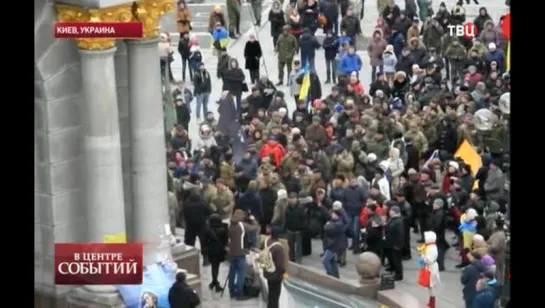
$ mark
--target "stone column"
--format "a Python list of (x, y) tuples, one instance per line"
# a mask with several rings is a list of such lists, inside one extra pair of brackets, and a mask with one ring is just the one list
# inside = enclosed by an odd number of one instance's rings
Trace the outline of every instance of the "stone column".
[(105, 242), (105, 236), (113, 236), (122, 242), (125, 235), (125, 221), (120, 136), (115, 76), (114, 59), (115, 47), (105, 50), (79, 50), (81, 55), (81, 65), (84, 99), (81, 110), (83, 133), (83, 144), (85, 156), (85, 163), (83, 173), (88, 226), (88, 241), (93, 242)]
[(129, 69), (129, 106), (132, 159), (132, 172), (131, 181), (132, 185), (133, 241), (145, 243), (144, 250), (144, 264), (150, 264), (156, 262), (157, 244), (165, 224), (169, 223), (168, 208), (168, 195), (166, 173), (165, 138), (164, 123), (162, 104), (161, 81), (158, 51), (158, 37), (140, 40), (127, 40)]

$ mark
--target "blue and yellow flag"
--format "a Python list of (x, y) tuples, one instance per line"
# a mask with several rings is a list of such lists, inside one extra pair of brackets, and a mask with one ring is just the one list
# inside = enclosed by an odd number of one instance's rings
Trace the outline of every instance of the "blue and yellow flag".
[(310, 89), (310, 72), (308, 71), (304, 73), (306, 75), (304, 75), (300, 90), (299, 97), (300, 100), (305, 100), (308, 98)]
[(509, 71), (510, 71), (510, 40), (508, 43), (506, 59), (506, 70)]

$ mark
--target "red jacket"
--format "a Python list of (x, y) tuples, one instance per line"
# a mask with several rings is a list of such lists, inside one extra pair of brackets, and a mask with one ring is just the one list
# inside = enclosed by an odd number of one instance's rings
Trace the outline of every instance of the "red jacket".
[(284, 158), (285, 154), (285, 150), (283, 146), (276, 141), (269, 141), (263, 146), (262, 146), (260, 154), (260, 159), (264, 159), (262, 158), (269, 156), (272, 152), (272, 162), (276, 167), (280, 167), (283, 158)]
[[(360, 213), (359, 218), (360, 225), (361, 227), (365, 227), (367, 225), (369, 217), (369, 208), (366, 206), (364, 206)], [(385, 216), (385, 212), (384, 211), (381, 207), (377, 205), (375, 213), (380, 216)]]

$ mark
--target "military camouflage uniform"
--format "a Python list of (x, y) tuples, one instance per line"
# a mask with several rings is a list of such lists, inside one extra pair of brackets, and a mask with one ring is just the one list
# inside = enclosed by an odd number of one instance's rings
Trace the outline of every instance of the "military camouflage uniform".
[(279, 78), (279, 82), (283, 82), (284, 76), (284, 67), (287, 66), (288, 75), (292, 72), (292, 64), (294, 56), (297, 52), (299, 47), (298, 42), (294, 35), (290, 34), (284, 34), (284, 33), (279, 36), (276, 46), (276, 50), (278, 53), (278, 64)]
[(217, 189), (214, 197), (211, 202), (216, 209), (217, 209), (217, 213), (221, 216), (222, 220), (230, 217), (234, 207), (234, 197), (232, 192), (227, 188), (223, 188), (221, 189)]
[(237, 0), (227, 0), (227, 7), (229, 23), (228, 22), (229, 30), (230, 34), (235, 34), (240, 35), (240, 8), (241, 6), (239, 1)]

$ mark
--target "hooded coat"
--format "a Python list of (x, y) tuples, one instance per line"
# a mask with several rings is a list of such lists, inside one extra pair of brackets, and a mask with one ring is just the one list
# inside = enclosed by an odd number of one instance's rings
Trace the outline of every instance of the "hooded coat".
[(424, 266), (430, 271), (430, 288), (432, 289), (436, 287), (440, 284), (440, 276), (439, 269), (437, 261), (438, 255), (438, 250), (436, 244), (436, 234), (432, 231), (425, 231), (424, 236), (425, 244), (419, 249), (420, 251), (421, 257), (424, 262)]

